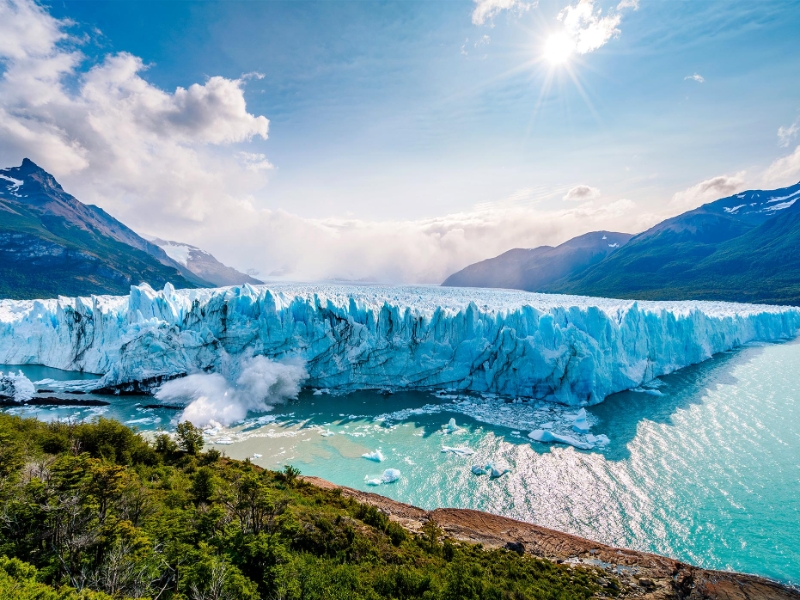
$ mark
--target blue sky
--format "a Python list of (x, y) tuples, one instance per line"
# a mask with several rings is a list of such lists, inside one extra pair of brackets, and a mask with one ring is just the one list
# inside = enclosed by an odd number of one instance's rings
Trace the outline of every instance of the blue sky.
[[(55, 40), (53, 49), (81, 55), (58, 79), (72, 113), (79, 104), (89, 122), (98, 109), (87, 106), (85, 77), (120, 53), (139, 58), (143, 66), (123, 95), (167, 95), (157, 102), (179, 102), (174, 90), (204, 85), (213, 77), (236, 82), (245, 105), (228, 111), (240, 133), (224, 138), (205, 127), (199, 137), (184, 128), (166, 141), (175, 152), (153, 150), (153, 139), (138, 139), (142, 119), (119, 128), (141, 143), (114, 162), (94, 151), (88, 133), (72, 132), (68, 142), (85, 150), (71, 159), (40, 151), (39, 160), (80, 198), (100, 204), (141, 232), (197, 243), (239, 267), (300, 279), (342, 277), (435, 282), (449, 271), (513, 247), (555, 243), (592, 229), (641, 230), (662, 218), (747, 187), (775, 187), (800, 180), (800, 155), (795, 123), (800, 115), (800, 8), (796, 2), (665, 1), (611, 2), (480, 0), (496, 13), (482, 23), (474, 23), (481, 2), (60, 2), (39, 10), (38, 16), (69, 37)], [(616, 18), (600, 46), (556, 66), (542, 56), (548, 39), (567, 27), (568, 11), (580, 8), (595, 21), (580, 21), (578, 33)], [(43, 146), (28, 142), (0, 142), (0, 158), (10, 165)], [(223, 183), (214, 197), (210, 180), (192, 187), (192, 161), (201, 175)], [(41, 119), (57, 126), (59, 117), (53, 108)], [(102, 93), (119, 99), (106, 78)], [(269, 119), (268, 138), (255, 120)], [(160, 184), (141, 185), (143, 171)], [(230, 127), (218, 115), (214, 127)], [(20, 113), (21, 100), (6, 111)], [(216, 109), (210, 101), (202, 114)]]

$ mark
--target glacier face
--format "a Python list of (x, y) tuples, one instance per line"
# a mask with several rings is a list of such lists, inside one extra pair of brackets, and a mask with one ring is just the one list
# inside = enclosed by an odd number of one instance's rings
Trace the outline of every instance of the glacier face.
[(536, 294), (516, 291), (460, 288), (317, 285), (278, 285), (177, 291), (169, 284), (160, 292), (145, 285), (132, 287), (130, 295), (26, 301), (0, 300), (0, 364), (32, 364), (104, 374), (103, 386), (123, 386), (205, 371), (218, 371), (226, 360), (255, 356), (304, 361), (308, 376), (304, 385), (341, 391), (370, 388), (399, 389), (453, 389), (550, 400), (573, 406), (600, 403), (608, 394), (636, 387), (649, 380), (751, 341), (767, 341), (794, 337), (800, 327), (800, 308), (704, 302), (642, 302)]

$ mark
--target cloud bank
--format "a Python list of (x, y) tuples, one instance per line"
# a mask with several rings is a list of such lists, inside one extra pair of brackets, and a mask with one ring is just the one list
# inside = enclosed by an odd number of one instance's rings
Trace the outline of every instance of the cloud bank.
[(269, 119), (248, 113), (244, 96), (245, 78), (210, 77), (207, 81), (166, 92), (147, 82), (142, 76), (147, 67), (140, 58), (124, 52), (108, 55), (91, 67), (80, 50), (80, 41), (69, 34), (70, 22), (54, 18), (32, 0), (0, 0), (0, 137), (0, 161), (5, 165), (16, 164), (26, 155), (49, 170), (83, 200), (99, 204), (135, 228), (144, 222), (142, 216), (168, 224), (177, 220), (199, 221), (208, 215), (213, 204), (237, 204), (236, 195), (263, 186), (263, 171), (267, 164), (266, 157), (220, 153), (216, 149), (268, 136)]
[(526, 3), (519, 0), (474, 0), (476, 6), (475, 7), (472, 14), (472, 22), (476, 25), (483, 25), (491, 22), (494, 17), (502, 11), (507, 10), (515, 12), (523, 12), (536, 5), (536, 2), (530, 3)]
[(717, 176), (703, 181), (673, 195), (668, 206), (677, 213), (695, 208), (703, 204), (731, 195), (744, 189), (745, 183), (745, 173), (741, 172), (734, 175), (727, 175)]
[(798, 118), (790, 126), (780, 126), (777, 133), (780, 147), (788, 147), (797, 136), (800, 131), (800, 118)]
[(580, 185), (570, 189), (562, 199), (566, 201), (582, 201), (594, 199), (600, 197), (600, 191), (596, 188), (585, 185)]
[[(566, 32), (575, 43), (575, 51), (582, 55), (598, 49), (604, 45), (613, 37), (620, 35), (619, 26), (621, 22), (621, 14), (617, 12), (602, 17), (600, 8), (595, 9), (593, 0), (580, 0), (577, 4), (568, 6), (559, 13), (558, 18), (563, 24)], [(623, 3), (619, 3), (624, 8), (629, 5)]]

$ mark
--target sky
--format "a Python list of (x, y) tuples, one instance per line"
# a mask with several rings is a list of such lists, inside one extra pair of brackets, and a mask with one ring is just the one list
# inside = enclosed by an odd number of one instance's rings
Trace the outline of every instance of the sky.
[(226, 263), (264, 279), (319, 280), (336, 278), (397, 283), (439, 283), (457, 269), (516, 247), (554, 245), (593, 229), (637, 233), (665, 218), (744, 189), (781, 187), (800, 181), (800, 8), (797, 2), (714, 0), (605, 0), (293, 1), (148, 2), (0, 0), (0, 166), (17, 166), (25, 156), (55, 175), (64, 188), (85, 203), (97, 204), (141, 234), (196, 244)]

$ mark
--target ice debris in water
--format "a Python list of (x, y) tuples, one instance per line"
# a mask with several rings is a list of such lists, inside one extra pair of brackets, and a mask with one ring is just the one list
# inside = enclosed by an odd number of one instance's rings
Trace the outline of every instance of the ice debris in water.
[(17, 402), (25, 402), (33, 398), (35, 394), (35, 389), (33, 383), (20, 371), (16, 374), (10, 371), (6, 374), (0, 371), (0, 398), (10, 398)]
[(374, 450), (376, 451), (369, 452), (362, 454), (362, 457), (369, 460), (377, 462), (382, 462), (385, 458), (380, 450)]
[(455, 454), (459, 456), (467, 456), (475, 454), (475, 451), (467, 447), (462, 446), (460, 447), (456, 447), (442, 446), (441, 451), (443, 453), (451, 453)]
[(492, 462), (488, 462), (485, 466), (477, 465), (473, 465), (471, 468), (471, 472), (476, 475), (484, 475), (488, 472), (491, 479), (495, 479), (501, 477), (510, 471), (510, 469), (504, 466), (499, 466)]
[(604, 434), (596, 436), (589, 433), (586, 437), (587, 442), (594, 445), (602, 447), (606, 446), (610, 443), (610, 439)]
[(451, 434), (456, 433), (462, 430), (456, 423), (455, 418), (450, 418), (449, 422), (445, 425), (442, 426), (443, 433), (447, 434)]
[[(185, 374), (221, 374), (222, 397), (209, 397), (198, 406), (217, 420), (238, 419), (242, 411), (264, 410), (274, 399), (235, 393), (237, 378), (225, 375), (225, 360), (239, 361), (267, 350), (270, 358), (296, 357), (308, 366), (306, 386), (340, 392), (363, 389), (448, 388), (546, 400), (577, 407), (596, 404), (612, 393), (639, 387), (652, 379), (752, 341), (767, 341), (795, 337), (800, 326), (798, 308), (694, 301), (676, 302), (647, 302), (539, 294), (509, 290), (309, 284), (244, 285), (218, 289), (176, 290), (168, 284), (159, 292), (144, 284), (132, 287), (129, 296), (100, 296), (38, 300), (0, 300), (0, 364), (37, 363), (45, 366), (105, 374), (98, 386), (120, 386), (172, 378)], [(181, 384), (183, 401), (200, 402), (188, 385)], [(228, 412), (223, 398), (225, 390), (237, 406)]]
[(254, 453), (252, 457), (252, 459), (258, 459), (262, 458), (262, 454), (258, 453)]
[(506, 473), (510, 472), (510, 469), (506, 467), (496, 465), (493, 463), (489, 463), (486, 467), (489, 473), (490, 478), (495, 479), (501, 477)]
[(382, 475), (378, 478), (366, 478), (367, 485), (375, 486), (383, 484), (388, 484), (393, 483), (399, 480), (401, 476), (401, 472), (397, 469), (393, 468), (389, 468), (384, 471)]
[(537, 429), (528, 434), (529, 439), (543, 443), (560, 443), (569, 445), (580, 449), (589, 450), (593, 449), (594, 445), (590, 443), (583, 442), (571, 436), (559, 434), (548, 430)]
[(590, 426), (587, 420), (587, 415), (586, 411), (583, 407), (578, 413), (574, 421), (572, 426), (574, 430), (580, 433), (586, 433), (590, 430)]

